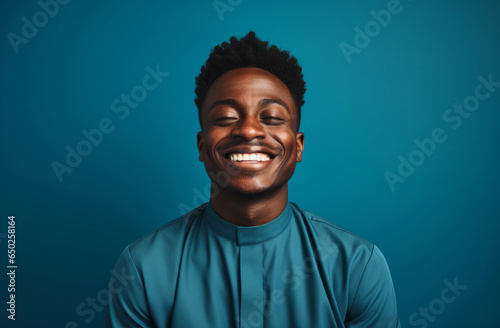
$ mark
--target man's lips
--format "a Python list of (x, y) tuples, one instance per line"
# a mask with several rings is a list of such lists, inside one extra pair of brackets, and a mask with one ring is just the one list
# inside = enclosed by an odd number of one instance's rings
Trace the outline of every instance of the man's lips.
[(270, 165), (274, 158), (276, 157), (273, 153), (266, 149), (264, 149), (260, 148), (252, 148), (254, 149), (244, 148), (232, 149), (226, 152), (223, 158), (229, 165), (241, 171), (258, 171), (263, 169)]
[[(238, 174), (237, 172), (259, 171), (264, 169), (270, 165), (274, 161), (269, 156), (267, 160), (262, 160), (260, 161), (255, 159), (243, 160), (232, 160), (229, 158), (224, 157), (223, 159), (227, 164), (228, 166), (232, 167), (237, 170), (232, 174)], [(245, 154), (251, 156), (251, 155), (246, 153), (244, 154), (238, 154), (236, 157), (240, 155), (244, 156)]]
[(225, 161), (231, 166), (242, 171), (256, 171), (264, 169), (271, 164), (274, 158), (278, 155), (278, 151), (262, 145), (240, 145), (238, 146), (228, 148), (220, 153)]

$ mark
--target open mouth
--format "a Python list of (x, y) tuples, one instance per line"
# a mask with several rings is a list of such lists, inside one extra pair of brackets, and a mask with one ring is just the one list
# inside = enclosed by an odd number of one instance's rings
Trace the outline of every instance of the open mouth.
[(257, 153), (229, 153), (224, 157), (227, 159), (233, 162), (267, 162), (271, 160), (273, 156), (269, 155), (270, 154), (255, 152)]
[(234, 149), (227, 152), (223, 158), (232, 167), (237, 169), (241, 172), (250, 171), (259, 171), (264, 169), (270, 166), (276, 156), (266, 150), (262, 149), (257, 149), (253, 150), (249, 149)]

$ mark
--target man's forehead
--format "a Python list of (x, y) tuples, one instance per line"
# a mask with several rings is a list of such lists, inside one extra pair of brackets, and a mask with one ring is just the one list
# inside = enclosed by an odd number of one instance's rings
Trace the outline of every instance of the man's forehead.
[(264, 69), (256, 67), (241, 67), (239, 68), (231, 69), (220, 76), (216, 79), (212, 85), (216, 84), (217, 82), (236, 79), (246, 78), (250, 79), (267, 78), (273, 81), (278, 82), (284, 85), (284, 84), (277, 76), (270, 72)]
[(287, 108), (294, 105), (292, 96), (288, 88), (278, 77), (267, 71), (259, 68), (251, 67), (232, 69), (220, 76), (211, 86), (208, 92), (205, 105), (212, 108), (212, 102), (224, 100), (224, 98), (231, 98), (237, 95), (241, 97), (260, 97), (259, 101), (263, 99), (275, 99), (288, 104)]

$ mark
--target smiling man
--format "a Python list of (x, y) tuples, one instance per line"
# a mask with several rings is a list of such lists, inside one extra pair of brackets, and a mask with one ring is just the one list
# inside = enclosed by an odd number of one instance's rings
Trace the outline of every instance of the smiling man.
[(126, 277), (122, 286), (113, 286), (106, 314), (106, 327), (352, 327), (400, 327), (392, 281), (386, 261), (378, 248), (369, 242), (338, 227), (328, 220), (306, 211), (288, 200), (288, 182), (302, 156), (305, 135), (299, 131), (305, 86), (301, 67), (289, 53), (260, 40), (251, 32), (242, 39), (232, 37), (229, 42), (215, 47), (196, 80), (196, 100), (201, 128), (197, 136), (199, 158), (204, 164), (212, 184), (210, 201), (182, 217), (168, 223), (156, 231), (127, 246), (118, 260), (115, 269)]

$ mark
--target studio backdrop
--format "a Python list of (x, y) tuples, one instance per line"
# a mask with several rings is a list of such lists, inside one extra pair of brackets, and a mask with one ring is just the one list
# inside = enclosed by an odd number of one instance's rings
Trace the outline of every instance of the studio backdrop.
[(0, 77), (0, 273), (1, 327), (103, 327), (109, 282), (116, 259), (126, 245), (208, 200), (209, 180), (197, 156), (196, 133), (200, 130), (194, 92), (194, 80), (213, 47), (234, 36), (241, 37), (253, 29), (257, 36), (291, 52), (302, 66), (307, 89), (300, 128), (306, 137), (303, 158), (290, 182), (290, 200), (377, 244), (387, 258), (396, 290), (400, 319), (404, 327), (500, 327), (499, 315), (500, 151), (500, 4), (496, 1), (377, 0), (373, 1), (264, 1), (260, 0), (146, 1), (7, 0), (0, 3)]

